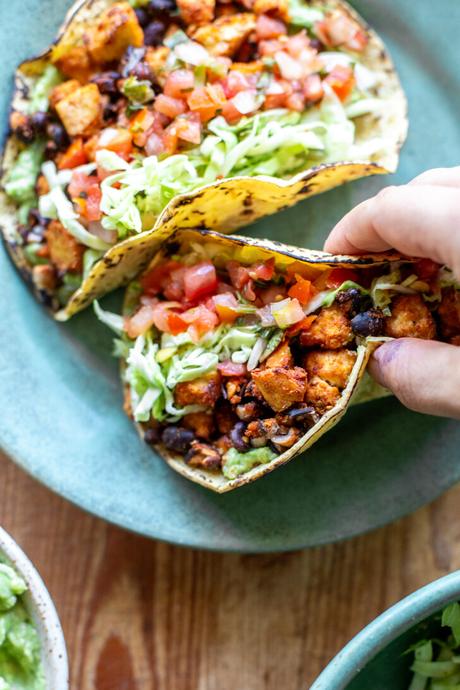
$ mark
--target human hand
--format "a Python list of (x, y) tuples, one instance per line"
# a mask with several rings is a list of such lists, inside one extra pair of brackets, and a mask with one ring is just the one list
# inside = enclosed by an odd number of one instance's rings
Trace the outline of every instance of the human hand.
[[(460, 283), (460, 167), (428, 170), (406, 185), (385, 188), (374, 197), (361, 203), (344, 217), (334, 228), (325, 243), (325, 250), (337, 254), (355, 254), (386, 251), (392, 249), (410, 256), (431, 259), (452, 269), (456, 278)], [(384, 344), (377, 349), (370, 361), (370, 372), (378, 382), (388, 388), (409, 408), (421, 412), (460, 419), (460, 348), (446, 343), (408, 338), (402, 338)]]

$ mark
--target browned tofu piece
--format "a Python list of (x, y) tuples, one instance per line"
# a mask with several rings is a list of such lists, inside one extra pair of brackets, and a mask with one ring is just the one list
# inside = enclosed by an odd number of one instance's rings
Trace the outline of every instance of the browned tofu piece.
[(293, 359), (288, 341), (284, 340), (278, 347), (267, 359), (265, 363), (267, 367), (289, 367), (293, 366)]
[(231, 57), (235, 54), (252, 31), (255, 29), (256, 19), (253, 13), (245, 12), (247, 13), (238, 13), (233, 15), (220, 17), (210, 24), (191, 29), (188, 34), (195, 40), (205, 46), (212, 55), (219, 56), (227, 56)]
[(170, 51), (167, 46), (160, 46), (156, 48), (149, 47), (146, 52), (144, 59), (148, 66), (152, 77), (158, 84), (163, 85), (167, 75), (164, 69)]
[(299, 367), (286, 368), (278, 367), (257, 369), (252, 372), (252, 378), (256, 386), (269, 406), (278, 413), (290, 407), (293, 403), (303, 401), (306, 388), (306, 374), (305, 370)]
[(390, 307), (391, 311), (391, 316), (387, 317), (385, 333), (387, 336), (396, 338), (411, 337), (425, 339), (433, 339), (436, 335), (436, 326), (432, 315), (427, 306), (420, 295), (400, 295), (393, 300)]
[(453, 287), (443, 289), (441, 302), (438, 309), (438, 313), (440, 318), (442, 335), (447, 338), (449, 338), (460, 334), (460, 292)]
[(181, 17), (187, 25), (200, 25), (211, 22), (214, 18), (216, 0), (177, 0), (177, 4)]
[(86, 35), (86, 41), (91, 58), (97, 63), (106, 63), (120, 59), (128, 46), (139, 47), (143, 45), (144, 38), (143, 31), (138, 21), (134, 10), (127, 1), (114, 4), (102, 13), (97, 24), (89, 28)]
[(326, 307), (322, 309), (308, 330), (302, 332), (300, 338), (300, 342), (302, 346), (312, 347), (317, 346), (327, 349), (336, 349), (344, 347), (353, 339), (353, 335), (349, 319), (337, 304), (330, 307)]
[(335, 386), (331, 385), (326, 381), (318, 376), (314, 376), (308, 381), (306, 389), (305, 401), (310, 404), (321, 414), (323, 414), (334, 406), (340, 397), (340, 390)]
[(69, 272), (81, 272), (83, 256), (85, 249), (64, 227), (58, 220), (51, 220), (45, 233), (51, 261), (60, 271)]
[(182, 407), (187, 405), (194, 404), (213, 406), (221, 395), (221, 388), (220, 375), (218, 371), (209, 373), (205, 376), (190, 381), (177, 384), (174, 390), (174, 397), (176, 404)]
[(76, 79), (83, 83), (87, 81), (91, 73), (92, 69), (91, 62), (87, 47), (83, 46), (71, 46), (60, 49), (60, 45), (57, 49), (57, 56), (52, 58), (55, 65), (65, 76)]
[(69, 95), (58, 102), (56, 106), (56, 110), (69, 136), (89, 135), (99, 128), (102, 120), (102, 102), (100, 92), (95, 84), (89, 84), (79, 88)]
[(221, 467), (222, 460), (221, 455), (219, 451), (216, 447), (203, 443), (197, 441), (193, 441), (190, 449), (184, 459), (189, 466), (209, 470), (215, 470)]
[(81, 85), (79, 81), (75, 79), (70, 79), (55, 86), (52, 90), (49, 97), (49, 102), (51, 107), (55, 108), (58, 103), (69, 96), (81, 87)]
[(324, 380), (328, 383), (341, 389), (345, 387), (354, 365), (356, 358), (356, 352), (344, 349), (337, 350), (315, 350), (308, 352), (304, 359), (304, 366), (310, 379), (317, 376)]
[(253, 8), (254, 14), (272, 14), (287, 22), (289, 21), (289, 5), (288, 0), (254, 0)]
[(196, 436), (203, 439), (209, 439), (213, 431), (214, 424), (213, 417), (211, 414), (204, 412), (199, 412), (197, 413), (192, 413), (184, 416), (183, 421), (183, 425), (187, 428), (195, 432)]
[(56, 287), (57, 278), (55, 270), (53, 266), (49, 264), (35, 265), (32, 270), (32, 277), (35, 287), (40, 290), (44, 290), (51, 293)]

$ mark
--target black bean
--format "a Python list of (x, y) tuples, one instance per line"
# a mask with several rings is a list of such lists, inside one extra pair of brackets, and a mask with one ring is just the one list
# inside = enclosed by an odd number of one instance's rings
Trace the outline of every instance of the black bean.
[(310, 46), (319, 52), (325, 50), (325, 46), (324, 45), (319, 39), (315, 38), (311, 38), (310, 41)]
[(162, 433), (161, 439), (165, 446), (170, 450), (172, 450), (182, 454), (186, 453), (195, 437), (193, 431), (177, 426), (167, 426)]
[(360, 336), (376, 336), (384, 334), (385, 322), (385, 317), (381, 310), (377, 309), (370, 309), (370, 310), (357, 314), (351, 321), (351, 326), (354, 334)]
[(148, 444), (155, 444), (159, 442), (161, 436), (160, 429), (159, 427), (156, 427), (152, 428), (147, 428), (144, 433), (144, 441)]
[(132, 74), (134, 69), (139, 62), (144, 58), (145, 52), (145, 48), (136, 48), (129, 46), (126, 50), (121, 60), (120, 65), (120, 71), (122, 77), (126, 78)]
[(31, 115), (31, 123), (34, 131), (37, 135), (44, 134), (49, 120), (47, 113), (38, 111)]
[(152, 75), (149, 67), (146, 62), (140, 61), (135, 65), (131, 71), (131, 75), (135, 77), (141, 81), (149, 81)]
[(238, 451), (243, 452), (247, 451), (249, 448), (249, 444), (244, 441), (243, 437), (246, 427), (245, 422), (239, 421), (241, 422), (237, 422), (230, 432), (230, 439), (233, 445)]
[(31, 209), (29, 212), (29, 224), (32, 225), (36, 225), (44, 227), (48, 224), (49, 221), (39, 214), (39, 213), (38, 209)]
[(114, 71), (105, 71), (97, 74), (90, 79), (91, 83), (95, 83), (98, 87), (101, 94), (110, 95), (116, 95), (118, 92), (117, 84), (117, 80), (121, 78), (121, 76), (118, 72)]
[(165, 34), (166, 26), (164, 22), (158, 19), (156, 19), (149, 23), (146, 27), (144, 31), (144, 42), (146, 46), (157, 46), (161, 45)]
[(13, 111), (10, 116), (10, 125), (13, 132), (23, 143), (30, 143), (34, 140), (36, 133), (33, 127), (31, 117), (17, 111)]
[(103, 119), (105, 123), (107, 123), (112, 122), (116, 120), (118, 116), (118, 107), (114, 104), (109, 103), (104, 107), (103, 112)]
[(152, 14), (157, 13), (174, 11), (176, 8), (176, 0), (151, 0), (148, 4), (148, 9)]
[(69, 139), (65, 129), (63, 126), (57, 123), (49, 123), (46, 128), (46, 133), (50, 140), (55, 146), (58, 151), (64, 150), (68, 147), (69, 143)]
[(135, 9), (135, 13), (138, 21), (141, 27), (145, 27), (147, 24), (149, 20), (148, 12), (144, 9), (144, 8), (140, 7)]
[(352, 317), (361, 312), (369, 309), (372, 305), (372, 301), (369, 295), (363, 294), (358, 288), (349, 288), (349, 289), (339, 292), (336, 297), (336, 303), (345, 305), (347, 307), (349, 315)]
[(301, 407), (293, 408), (286, 412), (286, 416), (290, 422), (299, 422), (302, 424), (306, 424), (310, 427), (317, 423), (320, 418), (314, 407), (308, 406), (303, 406)]

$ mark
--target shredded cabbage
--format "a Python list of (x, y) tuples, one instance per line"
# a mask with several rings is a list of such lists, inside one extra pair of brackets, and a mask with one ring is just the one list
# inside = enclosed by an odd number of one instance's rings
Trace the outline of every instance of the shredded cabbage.
[(14, 164), (7, 175), (4, 187), (7, 195), (14, 201), (19, 204), (28, 202), (33, 203), (36, 198), (35, 191), (35, 187), (36, 179), (39, 173), (44, 151), (44, 143), (40, 141), (36, 141), (22, 150), (19, 154)]
[(48, 110), (49, 100), (49, 94), (54, 87), (62, 81), (62, 77), (58, 69), (53, 64), (48, 64), (41, 75), (37, 80), (31, 90), (28, 103), (28, 113), (45, 112)]

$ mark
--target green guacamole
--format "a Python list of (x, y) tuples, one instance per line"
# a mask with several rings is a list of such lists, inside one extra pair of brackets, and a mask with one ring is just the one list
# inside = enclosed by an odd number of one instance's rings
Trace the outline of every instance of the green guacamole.
[(22, 595), (27, 589), (26, 582), (8, 565), (0, 560), (0, 690), (45, 690), (45, 680), (41, 657), (40, 641), (38, 633), (29, 616), (22, 600)]

